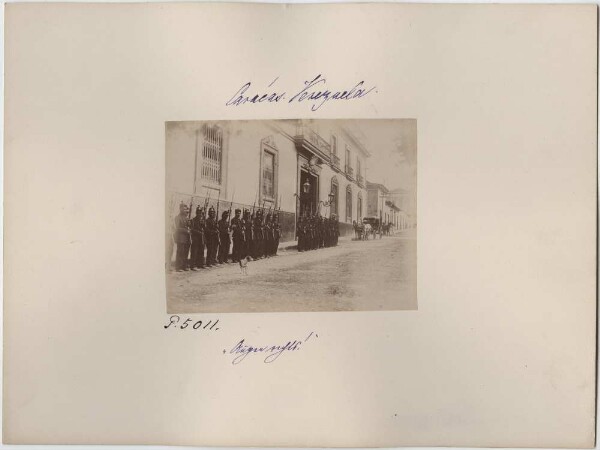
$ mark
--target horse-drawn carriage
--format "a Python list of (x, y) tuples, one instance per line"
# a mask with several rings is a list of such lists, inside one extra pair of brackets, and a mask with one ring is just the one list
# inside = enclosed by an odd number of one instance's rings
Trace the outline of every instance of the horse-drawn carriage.
[(360, 223), (355, 222), (354, 227), (356, 239), (361, 240), (368, 240), (371, 236), (374, 239), (379, 235), (380, 240), (382, 236), (382, 229), (381, 224), (379, 218), (375, 217), (364, 217)]

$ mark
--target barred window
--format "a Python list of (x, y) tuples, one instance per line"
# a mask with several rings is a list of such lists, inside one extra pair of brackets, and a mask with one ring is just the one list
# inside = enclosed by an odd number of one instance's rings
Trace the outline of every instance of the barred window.
[(352, 220), (352, 192), (350, 186), (348, 186), (346, 190), (346, 216), (347, 222), (351, 222)]
[(268, 199), (273, 199), (275, 195), (275, 155), (267, 150), (263, 150), (263, 171), (262, 176), (263, 184), (263, 196)]
[(203, 139), (202, 156), (201, 177), (202, 179), (214, 184), (220, 184), (222, 179), (222, 164), (223, 142), (223, 132), (219, 127), (215, 126), (205, 125), (203, 129)]

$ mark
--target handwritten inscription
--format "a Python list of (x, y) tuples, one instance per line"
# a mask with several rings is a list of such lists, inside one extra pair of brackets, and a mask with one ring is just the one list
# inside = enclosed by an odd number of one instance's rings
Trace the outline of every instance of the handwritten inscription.
[(252, 82), (247, 82), (240, 87), (230, 99), (226, 102), (226, 106), (239, 106), (245, 104), (272, 103), (300, 103), (305, 102), (309, 104), (312, 111), (316, 111), (329, 101), (347, 101), (359, 99), (367, 96), (372, 92), (377, 92), (376, 87), (374, 86), (367, 88), (364, 81), (360, 81), (345, 89), (331, 89), (327, 88), (327, 79), (321, 74), (316, 75), (318, 76), (304, 82), (304, 86), (300, 89), (295, 89), (292, 94), (275, 88), (279, 77), (275, 78), (267, 87), (267, 92), (257, 92), (252, 90)]
[(219, 319), (215, 320), (197, 320), (190, 318), (183, 319), (178, 315), (172, 315), (169, 319), (169, 323), (164, 326), (165, 329), (176, 329), (185, 330), (183, 329), (195, 330), (218, 331), (219, 329), (218, 327)]
[(286, 341), (286, 343), (272, 344), (268, 344), (260, 346), (255, 346), (247, 344), (245, 339), (242, 339), (227, 352), (227, 350), (223, 350), (223, 354), (228, 354), (233, 357), (232, 362), (233, 365), (239, 364), (246, 359), (249, 355), (258, 354), (264, 356), (263, 363), (271, 363), (275, 361), (284, 353), (296, 352), (301, 350), (303, 344), (305, 344), (312, 338), (318, 338), (318, 334), (311, 332), (305, 339), (301, 340)]

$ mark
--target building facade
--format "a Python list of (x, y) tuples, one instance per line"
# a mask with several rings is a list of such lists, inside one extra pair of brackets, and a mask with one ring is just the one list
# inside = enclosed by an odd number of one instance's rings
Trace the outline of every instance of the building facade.
[(380, 219), (381, 223), (386, 224), (391, 223), (394, 229), (403, 229), (404, 220), (402, 210), (395, 202), (391, 193), (391, 191), (382, 184), (378, 183), (367, 182), (367, 215), (371, 217), (375, 217)]
[(277, 210), (282, 229), (281, 242), (294, 240), (299, 215), (318, 214), (329, 217), (334, 214), (339, 218), (341, 236), (352, 234), (352, 220), (360, 220), (366, 211), (366, 181), (367, 159), (370, 154), (353, 131), (335, 121), (282, 120), (271, 121), (170, 122), (166, 126), (166, 180), (167, 236), (174, 216), (178, 214), (180, 202), (187, 203), (194, 212), (197, 205), (218, 208), (220, 217), (222, 211), (239, 208)]

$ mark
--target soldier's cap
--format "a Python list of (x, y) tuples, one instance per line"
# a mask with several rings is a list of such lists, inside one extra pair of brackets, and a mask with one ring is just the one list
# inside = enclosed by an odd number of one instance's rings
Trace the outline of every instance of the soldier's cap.
[(214, 213), (215, 211), (214, 207), (212, 205), (209, 209), (209, 213), (212, 212)]
[(187, 205), (182, 201), (181, 200), (179, 207), (181, 209), (186, 209), (187, 207)]
[(204, 208), (199, 206), (197, 206), (196, 210), (196, 214), (198, 214), (204, 210)]
[(235, 209), (235, 214), (241, 213), (241, 210), (239, 209)]
[(229, 212), (227, 211), (223, 211), (222, 216), (223, 219), (225, 217), (228, 216)]

